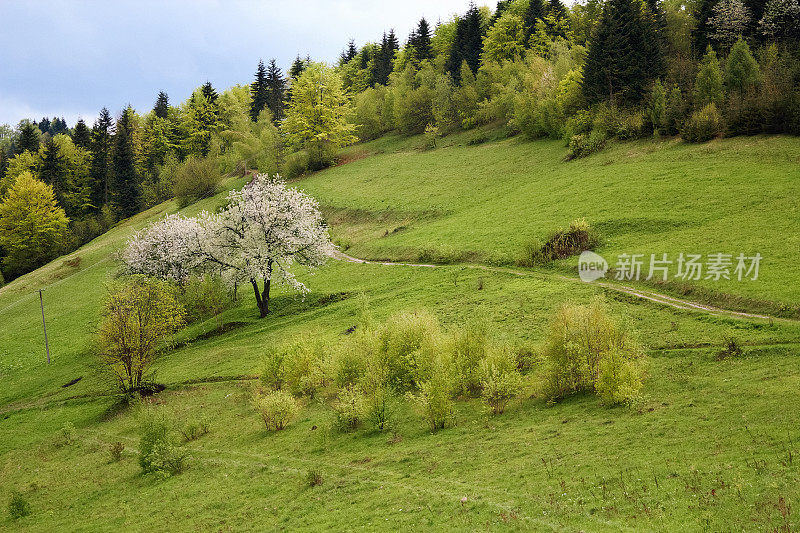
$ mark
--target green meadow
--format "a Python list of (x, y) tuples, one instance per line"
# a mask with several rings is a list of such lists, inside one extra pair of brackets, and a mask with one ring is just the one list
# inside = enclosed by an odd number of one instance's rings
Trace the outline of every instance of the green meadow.
[[(339, 249), (356, 258), (438, 264), (437, 268), (333, 261), (311, 273), (299, 273), (312, 291), (304, 297), (278, 289), (268, 318), (259, 320), (251, 292), (240, 287), (238, 304), (217, 318), (194, 323), (178, 333), (156, 363), (155, 379), (167, 389), (135, 405), (121, 407), (100, 367), (95, 342), (105, 287), (120, 270), (114, 255), (136, 230), (178, 207), (170, 201), (122, 223), (86, 246), (0, 288), (0, 530), (201, 530), (652, 530), (794, 530), (798, 525), (800, 374), (800, 272), (794, 260), (799, 247), (800, 142), (790, 137), (746, 137), (690, 145), (674, 140), (619, 143), (592, 157), (565, 163), (563, 143), (498, 137), (494, 132), (473, 131), (445, 138), (436, 150), (422, 150), (422, 139), (390, 137), (349, 148), (340, 165), (293, 182), (320, 201)], [(397, 421), (391, 432), (337, 430), (328, 392), (306, 402), (297, 420), (283, 431), (267, 433), (248, 399), (266, 351), (305, 333), (334, 344), (358, 321), (363, 299), (378, 322), (400, 312), (429, 309), (448, 330), (481, 313), (490, 319), (492, 340), (538, 351), (554, 312), (564, 303), (604, 298), (615, 317), (632, 328), (648, 350), (642, 399), (634, 406), (606, 408), (593, 395), (575, 395), (552, 405), (528, 389), (502, 415), (489, 416), (478, 399), (456, 401), (455, 424), (434, 434), (401, 398), (392, 407)], [(531, 268), (517, 266), (525, 247), (582, 217), (601, 235), (599, 253), (612, 263), (620, 253), (762, 254), (758, 280), (627, 284), (729, 309), (766, 314), (772, 318), (747, 319), (663, 305), (577, 279), (575, 258)], [(183, 445), (189, 456), (187, 471), (165, 480), (142, 475), (136, 458), (142, 412), (155, 410), (180, 424), (203, 417), (209, 424), (209, 434)], [(30, 515), (14, 521), (4, 507), (15, 490), (30, 503)], [(46, 365), (38, 293), (43, 288), (52, 362)], [(719, 361), (715, 355), (730, 336), (743, 346), (743, 355)], [(187, 215), (216, 208), (225, 200), (223, 193), (186, 208)], [(111, 462), (108, 448), (117, 441), (124, 445), (121, 461)], [(65, 423), (75, 427), (70, 444), (62, 442)], [(322, 483), (309, 487), (309, 471), (319, 475)]]

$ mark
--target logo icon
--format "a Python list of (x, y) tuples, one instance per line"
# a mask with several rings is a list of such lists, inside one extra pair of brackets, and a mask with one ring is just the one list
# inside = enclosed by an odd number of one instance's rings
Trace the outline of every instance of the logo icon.
[(578, 267), (580, 279), (585, 282), (591, 282), (603, 277), (604, 277), (608, 269), (608, 262), (601, 256), (591, 251), (583, 251), (579, 257)]

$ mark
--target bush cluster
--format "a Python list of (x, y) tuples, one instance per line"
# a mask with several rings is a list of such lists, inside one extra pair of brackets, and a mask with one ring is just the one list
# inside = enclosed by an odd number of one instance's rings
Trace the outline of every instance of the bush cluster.
[(546, 368), (545, 395), (552, 401), (576, 392), (597, 393), (604, 402), (610, 405), (633, 401), (641, 388), (644, 373), (642, 364), (643, 349), (627, 330), (619, 325), (611, 316), (606, 306), (602, 301), (597, 300), (587, 305), (564, 305), (553, 319), (543, 352)]
[(579, 254), (586, 250), (592, 250), (599, 244), (600, 240), (598, 235), (585, 219), (578, 219), (571, 222), (568, 228), (559, 230), (551, 234), (549, 238), (541, 245), (535, 242), (527, 245), (523, 251), (523, 256), (519, 259), (520, 266), (531, 266), (545, 263)]
[(162, 414), (150, 412), (145, 414), (141, 429), (139, 449), (139, 463), (143, 473), (156, 475), (158, 477), (164, 478), (179, 474), (185, 470), (188, 454), (177, 445), (171, 422)]

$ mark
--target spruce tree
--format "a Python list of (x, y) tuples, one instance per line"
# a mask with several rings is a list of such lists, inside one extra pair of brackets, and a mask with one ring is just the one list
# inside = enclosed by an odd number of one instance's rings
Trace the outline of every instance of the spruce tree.
[(211, 104), (215, 104), (218, 97), (217, 93), (210, 81), (208, 81), (202, 85), (201, 90), (203, 95)]
[(692, 42), (695, 55), (698, 57), (703, 54), (710, 43), (709, 38), (712, 31), (708, 23), (709, 20), (713, 15), (714, 8), (720, 0), (700, 0), (697, 10), (694, 15), (697, 22), (696, 26), (692, 31)]
[(274, 57), (270, 62), (266, 77), (266, 105), (270, 110), (275, 121), (279, 121), (283, 119), (286, 94), (286, 81), (281, 70), (277, 65)]
[(111, 188), (111, 160), (113, 125), (113, 121), (108, 109), (104, 107), (100, 112), (99, 118), (95, 121), (92, 131), (92, 160), (90, 173), (91, 179), (91, 202), (97, 209), (109, 203)]
[(348, 62), (355, 58), (358, 52), (354, 39), (350, 39), (346, 53), (347, 62)]
[(606, 100), (614, 104), (638, 104), (645, 95), (649, 85), (659, 74), (652, 69), (652, 47), (650, 43), (656, 38), (642, 8), (641, 0), (608, 0), (604, 6), (599, 23), (593, 33), (584, 67), (583, 91), (585, 96), (590, 103)]
[(530, 37), (535, 31), (537, 22), (544, 19), (547, 13), (543, 0), (530, 0), (529, 4), (525, 11), (523, 22), (525, 27), (525, 40), (527, 44)]
[(416, 29), (411, 34), (409, 38), (409, 43), (414, 49), (415, 58), (419, 61), (430, 59), (433, 57), (433, 53), (431, 39), (432, 38), (429, 24), (423, 16), (420, 20)]
[(256, 122), (260, 113), (267, 104), (268, 95), (267, 90), (267, 71), (262, 59), (260, 60), (257, 69), (254, 82), (250, 86), (251, 103), (250, 104), (250, 117), (253, 122)]
[(388, 34), (384, 33), (378, 53), (373, 64), (372, 80), (376, 83), (382, 85), (388, 85), (389, 77), (393, 69), (394, 58), (396, 53), (399, 48), (399, 43), (393, 29)]
[(305, 69), (307, 65), (305, 61), (298, 55), (292, 64), (289, 71), (289, 75), (292, 80), (297, 79), (302, 73)]
[(50, 131), (50, 121), (48, 117), (43, 117), (39, 123), (38, 122), (38, 127), (41, 133), (49, 133)]
[(453, 46), (446, 66), (447, 70), (456, 82), (460, 83), (461, 64), (465, 61), (474, 74), (479, 67), (482, 48), (482, 41), (483, 35), (480, 12), (473, 2), (463, 17), (458, 20)]
[(65, 206), (64, 197), (68, 175), (68, 171), (65, 160), (53, 138), (49, 137), (44, 146), (38, 174), (39, 179), (52, 187), (58, 202), (62, 207)]
[(114, 202), (120, 213), (125, 218), (132, 216), (138, 212), (141, 206), (141, 194), (140, 181), (136, 167), (134, 139), (133, 109), (129, 106), (122, 113), (117, 123), (113, 149), (112, 162), (114, 190)]
[(163, 91), (160, 91), (154, 106), (153, 111), (156, 116), (160, 118), (166, 119), (168, 117), (169, 105), (169, 101), (167, 93)]
[(27, 150), (35, 154), (39, 149), (40, 137), (40, 132), (36, 131), (37, 127), (33, 122), (25, 122), (21, 129), (19, 138), (17, 142), (17, 146), (16, 153), (19, 154)]
[(72, 139), (75, 146), (89, 151), (91, 144), (91, 133), (83, 119), (79, 119), (75, 127), (72, 135)]
[(64, 117), (58, 118), (59, 117), (54, 117), (51, 123), (49, 132), (52, 137), (59, 134), (63, 134), (67, 133), (69, 129), (65, 120)]

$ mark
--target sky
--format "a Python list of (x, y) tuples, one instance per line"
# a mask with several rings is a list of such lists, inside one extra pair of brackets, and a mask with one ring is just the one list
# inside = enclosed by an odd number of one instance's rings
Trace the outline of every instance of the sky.
[(0, 25), (4, 39), (0, 56), (0, 124), (16, 125), (21, 118), (65, 117), (70, 127), (81, 117), (91, 126), (101, 107), (107, 107), (115, 115), (128, 104), (143, 113), (150, 110), (160, 89), (167, 92), (173, 105), (181, 103), (195, 88), (208, 80), (220, 91), (237, 84), (250, 83), (260, 58), (266, 62), (274, 57), (285, 72), (298, 54), (333, 63), (352, 37), (359, 46), (370, 41), (379, 41), (384, 30), (394, 29), (402, 43), (422, 15), (433, 25), (467, 9), (470, 0), (413, 0), (391, 1), (350, 0), (238, 1), (196, 0), (96, 0), (48, 1), (0, 0)]

